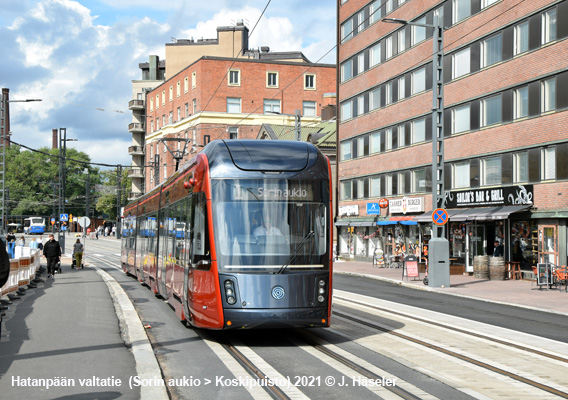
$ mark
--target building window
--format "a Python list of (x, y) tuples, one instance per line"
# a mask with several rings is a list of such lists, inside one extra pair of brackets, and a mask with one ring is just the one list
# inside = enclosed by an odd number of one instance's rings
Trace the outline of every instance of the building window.
[(541, 112), (545, 113), (551, 111), (555, 110), (556, 106), (556, 79), (552, 78), (542, 82), (541, 87), (542, 92), (541, 99)]
[(393, 194), (393, 178), (392, 174), (388, 174), (386, 175), (385, 176), (385, 195), (389, 196)]
[(405, 133), (405, 125), (399, 125), (398, 128), (398, 147), (400, 148), (406, 146)]
[(173, 122), (173, 111), (171, 111), (169, 112), (169, 116), (168, 120), (169, 124), (172, 124)]
[(368, 148), (366, 154), (365, 153), (365, 137), (360, 137), (356, 139), (357, 147), (357, 153), (359, 157), (363, 157), (362, 156), (368, 155)]
[(413, 95), (426, 90), (426, 69), (424, 68), (420, 68), (420, 69), (413, 71), (411, 75), (412, 82), (411, 93)]
[(452, 189), (459, 189), (468, 188), (470, 185), (470, 166), (469, 162), (465, 162), (461, 163), (457, 163), (452, 165)]
[(426, 171), (423, 167), (422, 169), (419, 169), (412, 171), (411, 176), (412, 181), (411, 184), (411, 189), (412, 193), (421, 193), (426, 191)]
[(555, 147), (549, 147), (541, 150), (541, 180), (554, 180), (556, 177), (556, 164), (555, 151)]
[(240, 86), (240, 70), (229, 70), (229, 74), (228, 72), (229, 78), (229, 85), (234, 86)]
[(383, 131), (383, 134), (385, 138), (385, 150), (387, 151), (392, 150), (392, 129), (390, 128), (388, 128)]
[(385, 43), (385, 48), (386, 52), (385, 53), (385, 57), (387, 60), (391, 58), (392, 57), (393, 45), (392, 36), (390, 36), (386, 38)]
[(237, 98), (227, 97), (227, 113), (241, 113), (241, 98)]
[(385, 5), (385, 14), (387, 14), (391, 12), (393, 8), (393, 0), (386, 0), (384, 1)]
[(379, 108), (380, 106), (380, 87), (379, 87), (372, 90), (369, 95), (369, 106), (370, 110), (374, 110)]
[(360, 115), (364, 114), (364, 95), (360, 95), (357, 99), (357, 115)]
[(317, 116), (316, 107), (316, 102), (314, 101), (303, 101), (303, 111), (302, 115), (306, 117), (315, 117)]
[(195, 70), (192, 74), (192, 88), (196, 88), (196, 73)]
[(369, 63), (371, 68), (377, 65), (381, 62), (381, 46), (380, 42), (371, 47), (370, 49), (369, 58), (370, 58)]
[(481, 5), (482, 8), (485, 8), (494, 3), (500, 0), (482, 0)]
[(194, 98), (192, 101), (192, 105), (193, 113), (194, 115), (197, 111), (196, 99)]
[(341, 200), (350, 200), (352, 197), (352, 186), (351, 181), (343, 181), (345, 182), (341, 182)]
[(315, 90), (316, 88), (316, 75), (314, 74), (305, 74), (304, 77), (304, 89), (309, 90)]
[(169, 101), (172, 102), (173, 100), (173, 86), (170, 86), (169, 89)]
[(179, 80), (176, 85), (176, 96), (179, 97), (181, 96), (181, 83)]
[(373, 197), (379, 197), (381, 196), (380, 185), (380, 177), (374, 177), (370, 178), (370, 192), (371, 190), (370, 196)]
[(181, 107), (178, 107), (177, 110), (177, 121), (181, 121), (182, 118), (181, 113)]
[(278, 80), (278, 72), (267, 72), (267, 87), (274, 88), (278, 88), (279, 83)]
[(159, 107), (159, 94), (157, 94), (156, 97), (156, 109), (160, 108)]
[(350, 160), (352, 157), (351, 147), (352, 145), (352, 141), (347, 141), (342, 143), (341, 144), (341, 159), (344, 160)]
[(184, 93), (187, 93), (189, 89), (189, 79), (190, 78), (186, 77), (184, 79)]
[(345, 82), (353, 77), (353, 61), (350, 59), (341, 65), (341, 82)]
[(162, 93), (162, 106), (165, 106), (166, 96), (165, 90), (163, 90)]
[(185, 117), (186, 119), (189, 115), (189, 103), (185, 103), (184, 107), (185, 109)]
[(166, 117), (164, 113), (162, 116), (162, 127), (166, 125)]
[(402, 173), (398, 173), (398, 188), (397, 193), (398, 195), (402, 195), (404, 194), (405, 182), (405, 174), (401, 172)]
[[(412, 36), (411, 41), (412, 45), (415, 45), (425, 40), (426, 38), (426, 28), (424, 27), (416, 26), (412, 26)], [(415, 22), (421, 24), (426, 24), (426, 17), (422, 17), (422, 18), (416, 20)]]
[(452, 57), (452, 80), (462, 76), (470, 73), (470, 47), (467, 48), (455, 53)]
[(514, 183), (528, 182), (528, 152), (521, 152), (513, 154), (513, 179)]
[(163, 166), (163, 176), (164, 180), (167, 179), (167, 166), (165, 163)]
[(341, 121), (345, 121), (352, 118), (352, 99), (341, 104)]
[(281, 111), (281, 104), (280, 100), (276, 99), (264, 99), (264, 113), (280, 113)]
[(357, 56), (358, 62), (357, 61), (358, 68), (357, 73), (358, 75), (364, 72), (365, 62), (365, 52), (361, 53)]
[(529, 22), (528, 20), (519, 24), (514, 27), (514, 55), (522, 54), (529, 50)]
[(392, 82), (389, 82), (384, 85), (385, 95), (385, 105), (388, 105), (392, 103)]
[(455, 24), (471, 15), (471, 0), (453, 0), (453, 19), (452, 17), (453, 24)]
[(398, 79), (398, 99), (399, 101), (405, 98), (405, 85), (406, 81), (404, 76), (403, 76)]
[(514, 119), (524, 118), (528, 116), (528, 87), (522, 87), (514, 90)]
[(452, 134), (455, 134), (468, 131), (470, 130), (470, 106), (471, 105), (467, 104), (462, 106), (457, 107), (452, 110)]
[(501, 95), (497, 95), (481, 101), (481, 127), (485, 127), (500, 123), (502, 120), (502, 102)]
[(381, 17), (381, 9), (380, 4), (381, 6), (381, 0), (377, 0), (370, 4), (369, 11), (369, 23), (372, 24), (378, 21)]
[(150, 126), (150, 132), (154, 132), (154, 121), (151, 121)]
[(150, 111), (153, 111), (154, 109), (154, 100), (152, 97), (150, 100)]
[(364, 11), (360, 11), (358, 14), (357, 19), (357, 32), (361, 32), (364, 29), (365, 25), (365, 20)]
[(238, 127), (236, 127), (232, 126), (234, 127), (229, 127), (229, 139), (238, 139)]
[(412, 133), (411, 131), (412, 144), (420, 143), (425, 141), (426, 123), (425, 117), (421, 119), (419, 119), (412, 122), (411, 125)]
[(481, 66), (482, 68), (490, 66), (499, 62), (502, 60), (502, 34), (498, 34), (481, 42), (481, 48), (482, 55), (481, 60)]
[(501, 184), (501, 156), (484, 159), (481, 162), (481, 174), (482, 178), (481, 185), (484, 186), (492, 186)]
[(406, 48), (406, 31), (405, 29), (401, 29), (397, 32), (398, 38), (397, 36), (398, 53), (399, 53), (403, 52)]
[(557, 28), (556, 29), (557, 23), (557, 18), (556, 7), (547, 11), (542, 14), (542, 43), (543, 45), (550, 42), (555, 41), (557, 36), (556, 34)]
[(342, 41), (346, 41), (352, 38), (353, 36), (353, 19), (351, 18), (346, 21), (346, 22), (342, 24), (341, 29), (341, 39)]
[(380, 132), (375, 132), (370, 135), (371, 142), (370, 145), (371, 146), (370, 149), (371, 153), (376, 153), (380, 152)]

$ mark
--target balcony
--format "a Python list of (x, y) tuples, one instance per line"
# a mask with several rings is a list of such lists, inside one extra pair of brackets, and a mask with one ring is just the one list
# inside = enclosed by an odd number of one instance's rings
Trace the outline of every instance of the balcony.
[(130, 123), (128, 127), (129, 128), (129, 132), (134, 133), (145, 133), (144, 124), (140, 123), (137, 123), (133, 122), (135, 123)]
[(128, 154), (131, 155), (144, 155), (144, 147), (142, 146), (130, 146), (128, 149)]
[(128, 177), (133, 178), (144, 178), (144, 172), (143, 168), (139, 167), (133, 167), (128, 170)]
[(129, 101), (129, 109), (132, 110), (144, 110), (145, 108), (145, 101), (143, 100), (133, 100)]

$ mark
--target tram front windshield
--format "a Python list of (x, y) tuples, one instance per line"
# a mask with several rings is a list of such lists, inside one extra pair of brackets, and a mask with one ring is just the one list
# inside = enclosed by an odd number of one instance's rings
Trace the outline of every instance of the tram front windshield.
[(329, 190), (322, 181), (254, 180), (218, 180), (213, 182), (213, 207), (215, 240), (219, 269), (230, 272), (251, 272), (282, 273), (292, 270), (306, 270), (327, 268), (326, 256), (328, 252), (328, 209), (325, 202), (329, 199)]

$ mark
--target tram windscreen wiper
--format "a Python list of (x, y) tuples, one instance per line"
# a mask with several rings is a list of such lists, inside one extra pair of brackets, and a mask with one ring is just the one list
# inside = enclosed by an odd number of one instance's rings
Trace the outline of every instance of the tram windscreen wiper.
[(278, 274), (282, 274), (287, 268), (290, 264), (295, 258), (299, 252), (308, 241), (310, 238), (314, 236), (314, 232), (310, 231), (295, 248), (288, 261), (288, 262), (283, 265), (282, 266), (277, 273)]

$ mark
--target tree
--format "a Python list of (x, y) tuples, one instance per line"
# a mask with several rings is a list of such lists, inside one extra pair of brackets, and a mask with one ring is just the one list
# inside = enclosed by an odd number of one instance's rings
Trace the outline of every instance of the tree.
[[(118, 171), (116, 167), (115, 169), (101, 171), (100, 177), (104, 191), (99, 189), (98, 200), (96, 204), (96, 210), (100, 213), (108, 214), (109, 219), (117, 219), (117, 179)], [(128, 191), (131, 186), (131, 180), (128, 176), (128, 172), (124, 167), (121, 171), (120, 188), (119, 192), (121, 197), (120, 202), (120, 206), (124, 206), (125, 193), (128, 193)]]

